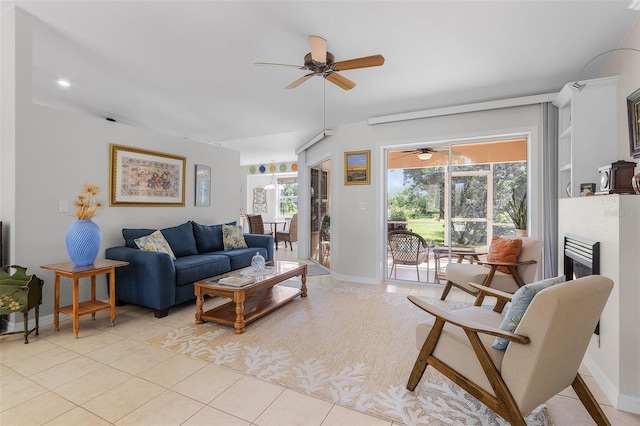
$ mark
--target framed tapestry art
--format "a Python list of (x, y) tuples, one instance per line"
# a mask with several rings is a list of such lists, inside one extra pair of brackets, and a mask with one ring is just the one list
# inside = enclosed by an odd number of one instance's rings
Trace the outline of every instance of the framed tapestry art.
[(185, 206), (185, 176), (186, 158), (169, 154), (110, 144), (110, 206)]
[(630, 145), (630, 153), (632, 157), (636, 158), (640, 157), (640, 89), (638, 89), (627, 98), (628, 114)]
[(344, 166), (345, 170), (344, 177), (344, 185), (366, 185), (370, 184), (370, 150), (362, 151), (345, 152), (344, 157)]

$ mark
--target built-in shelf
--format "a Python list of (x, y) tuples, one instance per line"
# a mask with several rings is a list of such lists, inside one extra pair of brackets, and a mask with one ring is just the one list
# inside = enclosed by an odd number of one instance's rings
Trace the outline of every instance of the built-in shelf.
[(558, 108), (558, 193), (560, 198), (579, 196), (581, 183), (599, 183), (599, 167), (617, 160), (616, 135), (616, 96), (617, 76), (598, 79), (583, 81), (585, 85), (580, 91), (570, 84), (566, 84), (553, 102)]

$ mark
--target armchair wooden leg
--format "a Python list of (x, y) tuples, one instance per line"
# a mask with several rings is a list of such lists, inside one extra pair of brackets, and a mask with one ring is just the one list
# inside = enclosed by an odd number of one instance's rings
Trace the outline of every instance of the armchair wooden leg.
[(610, 426), (610, 423), (603, 411), (588, 388), (581, 376), (578, 373), (572, 384), (573, 388), (581, 401), (592, 418), (598, 426)]
[(445, 299), (447, 296), (452, 287), (452, 283), (451, 282), (447, 280), (445, 287), (441, 296), (441, 300), (445, 300)]
[(406, 388), (411, 391), (414, 391), (421, 379), (428, 365), (428, 360), (434, 349), (444, 326), (444, 321), (438, 318), (435, 323), (423, 345), (417, 358), (409, 378)]

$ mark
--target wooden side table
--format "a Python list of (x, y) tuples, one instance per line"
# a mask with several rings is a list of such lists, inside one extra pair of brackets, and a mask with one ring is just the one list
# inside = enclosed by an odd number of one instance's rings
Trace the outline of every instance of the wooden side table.
[[(101, 310), (110, 309), (110, 316), (112, 327), (115, 323), (115, 268), (128, 265), (128, 262), (103, 259), (97, 259), (93, 265), (78, 267), (69, 262), (58, 263), (40, 266), (41, 268), (51, 270), (55, 272), (54, 291), (54, 327), (57, 332), (59, 329), (59, 313), (61, 312), (72, 317), (73, 321), (73, 329), (75, 337), (78, 338), (79, 326), (79, 315), (91, 314), (95, 320), (95, 313)], [(73, 286), (72, 305), (61, 307), (59, 305), (60, 291), (60, 277), (66, 277), (72, 280)], [(109, 303), (96, 300), (96, 276), (109, 273)], [(85, 277), (91, 277), (91, 299), (87, 301), (79, 302), (79, 280)]]

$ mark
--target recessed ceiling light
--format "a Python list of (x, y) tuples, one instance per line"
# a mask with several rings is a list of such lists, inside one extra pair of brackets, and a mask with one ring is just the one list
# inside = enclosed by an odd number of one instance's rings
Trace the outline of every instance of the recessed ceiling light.
[(63, 79), (58, 79), (57, 82), (59, 86), (64, 87), (70, 87), (71, 83), (67, 80)]

